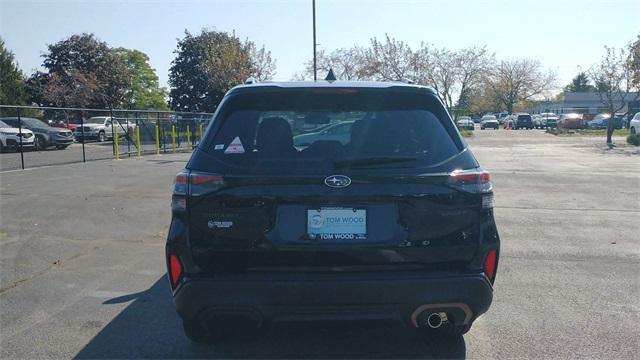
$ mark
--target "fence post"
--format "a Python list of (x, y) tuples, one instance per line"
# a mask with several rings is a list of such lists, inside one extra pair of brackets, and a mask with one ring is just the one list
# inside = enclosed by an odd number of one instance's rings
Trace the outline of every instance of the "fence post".
[(80, 119), (81, 125), (80, 123), (81, 135), (82, 152), (83, 158), (83, 162), (86, 162), (85, 148), (85, 144), (84, 125), (84, 113), (82, 113)]
[[(25, 168), (24, 163), (24, 156), (23, 147), (22, 134), (21, 119), (20, 108), (17, 108), (18, 125), (20, 142), (21, 165), (21, 167), (24, 171)], [(34, 137), (34, 143), (36, 140), (35, 135)]]
[(191, 141), (190, 131), (190, 127), (191, 126), (187, 125), (186, 130), (187, 144), (189, 144), (189, 146), (192, 146)]
[[(128, 156), (130, 159), (131, 155), (130, 146), (131, 133), (129, 123), (128, 116), (125, 118), (126, 124), (126, 132), (127, 146), (127, 150)], [(126, 114), (128, 115), (128, 113)], [(136, 114), (137, 116), (137, 113)]]
[(158, 117), (156, 124), (156, 129), (155, 133), (156, 139), (155, 143), (156, 149), (156, 155), (158, 155), (160, 154), (160, 150), (159, 133), (159, 119)]
[(175, 125), (172, 125), (172, 152), (175, 152), (176, 150), (176, 129)]
[(202, 142), (203, 138), (203, 124), (199, 124), (199, 142)]
[[(113, 143), (114, 141), (115, 155), (115, 159), (118, 160), (120, 159), (119, 154), (119, 132), (116, 130), (114, 134)], [(112, 129), (114, 126), (112, 122), (112, 124)]]
[[(113, 115), (113, 111), (110, 105), (109, 107), (110, 119), (111, 123), (112, 139), (112, 144), (113, 154), (115, 158), (116, 156), (116, 140), (115, 142), (116, 136), (114, 132), (115, 124)], [(106, 138), (106, 133), (105, 136)]]
[(137, 151), (137, 155), (139, 159), (141, 156), (141, 144), (139, 126), (136, 126), (136, 135)]

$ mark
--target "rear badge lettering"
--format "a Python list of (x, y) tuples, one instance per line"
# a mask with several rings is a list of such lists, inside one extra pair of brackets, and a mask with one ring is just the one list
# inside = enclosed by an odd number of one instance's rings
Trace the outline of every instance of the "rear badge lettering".
[(229, 145), (224, 152), (224, 154), (243, 154), (245, 151), (241, 141), (239, 137), (235, 137), (231, 143)]
[(217, 221), (212, 220), (208, 221), (208, 227), (211, 229), (219, 228), (223, 228), (225, 229), (230, 228), (233, 226), (233, 222), (231, 221)]

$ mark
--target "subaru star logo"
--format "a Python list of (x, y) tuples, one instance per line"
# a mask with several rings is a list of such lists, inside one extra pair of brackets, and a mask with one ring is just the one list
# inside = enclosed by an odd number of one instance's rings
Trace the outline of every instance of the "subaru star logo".
[(349, 186), (351, 184), (351, 180), (349, 177), (342, 175), (332, 175), (328, 177), (324, 179), (324, 181), (327, 186), (336, 188), (340, 188)]

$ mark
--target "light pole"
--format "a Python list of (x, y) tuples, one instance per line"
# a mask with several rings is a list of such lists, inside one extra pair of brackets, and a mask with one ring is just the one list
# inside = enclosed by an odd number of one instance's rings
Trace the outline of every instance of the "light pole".
[(312, 4), (313, 24), (313, 65), (314, 77), (314, 81), (317, 81), (317, 73), (316, 52), (316, 19), (315, 4), (315, 0), (312, 0)]

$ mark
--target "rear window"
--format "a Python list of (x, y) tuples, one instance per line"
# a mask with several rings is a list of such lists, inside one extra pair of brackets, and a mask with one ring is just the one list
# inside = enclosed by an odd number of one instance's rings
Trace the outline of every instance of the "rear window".
[(519, 115), (517, 119), (519, 120), (517, 121), (531, 121), (532, 117), (529, 115)]
[(369, 165), (379, 167), (433, 166), (441, 163), (461, 152), (464, 146), (453, 124), (440, 103), (432, 94), (382, 89), (286, 89), (234, 95), (224, 102), (203, 144), (204, 150), (226, 165), (247, 168), (262, 168), (293, 172), (342, 164)]

